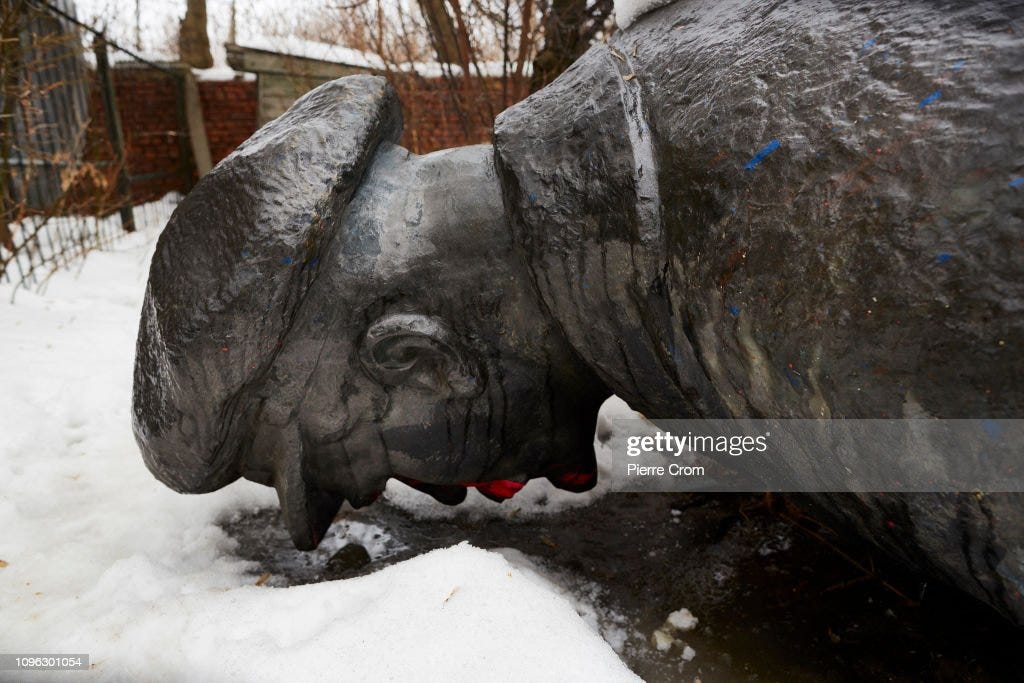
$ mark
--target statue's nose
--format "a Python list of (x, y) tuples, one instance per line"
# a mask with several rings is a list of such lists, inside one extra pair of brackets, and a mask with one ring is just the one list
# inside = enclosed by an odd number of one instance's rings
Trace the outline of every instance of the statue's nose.
[[(143, 399), (136, 402), (135, 428), (136, 438), (146, 465), (156, 478), (169, 487), (181, 493), (205, 493), (219, 489), (236, 480), (240, 475), (233, 457), (225, 457), (221, 446), (203, 423), (191, 414), (172, 409), (162, 411), (165, 415), (172, 413), (166, 419), (152, 420), (152, 416), (161, 412), (160, 408), (153, 408)], [(139, 416), (138, 411), (151, 411), (145, 418)]]
[(284, 521), (295, 546), (301, 550), (314, 550), (319, 544), (345, 499), (342, 493), (324, 490), (308, 480), (304, 447), (298, 426), (293, 423), (286, 426), (260, 429), (253, 443), (256, 457), (272, 462), (272, 484), (277, 492)]

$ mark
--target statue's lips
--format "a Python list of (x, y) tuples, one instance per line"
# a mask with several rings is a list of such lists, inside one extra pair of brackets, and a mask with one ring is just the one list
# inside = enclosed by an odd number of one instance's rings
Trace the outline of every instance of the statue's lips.
[[(467, 482), (454, 485), (443, 485), (433, 484), (405, 477), (398, 476), (396, 478), (411, 487), (430, 495), (440, 502), (452, 505), (460, 504), (465, 498), (467, 488), (474, 488), (486, 497), (497, 502), (502, 502), (515, 496), (525, 486), (523, 482), (505, 479), (476, 482)], [(559, 471), (554, 468), (548, 472), (547, 477), (556, 487), (575, 492), (581, 492), (591, 489), (596, 482), (596, 472), (572, 471)]]
[(438, 485), (404, 477), (396, 477), (401, 481), (411, 487), (428, 494), (443, 503), (450, 504), (459, 504), (465, 497), (465, 489), (474, 488), (489, 499), (499, 502), (512, 498), (526, 485), (521, 482), (505, 479), (480, 482), (468, 482), (455, 485)]

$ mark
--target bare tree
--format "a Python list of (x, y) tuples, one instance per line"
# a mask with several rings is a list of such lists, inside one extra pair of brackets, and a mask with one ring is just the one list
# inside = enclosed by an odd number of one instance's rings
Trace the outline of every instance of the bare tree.
[(611, 28), (612, 0), (414, 0), (336, 0), (320, 9), (308, 13), (298, 20), (282, 8), (277, 20), (261, 12), (261, 30), (282, 36), (293, 35), (320, 42), (345, 46), (379, 56), (385, 72), (401, 93), (411, 123), (420, 107), (441, 106), (459, 123), (466, 143), (486, 141), (496, 114), (549, 82)]
[(466, 60), (468, 48), (465, 44), (465, 36), (456, 33), (456, 28), (447, 7), (446, 0), (418, 0), (419, 7), (426, 21), (427, 28), (439, 62), (444, 63), (462, 65)]
[(178, 45), (180, 60), (196, 68), (209, 68), (213, 66), (213, 58), (211, 53), (207, 29), (207, 12), (205, 0), (188, 0), (186, 13), (180, 24)]
[(543, 45), (533, 62), (533, 73), (531, 81), (531, 90), (537, 90), (553, 80), (586, 51), (598, 35), (608, 29), (609, 18), (613, 9), (613, 0), (551, 0), (551, 6), (545, 17)]

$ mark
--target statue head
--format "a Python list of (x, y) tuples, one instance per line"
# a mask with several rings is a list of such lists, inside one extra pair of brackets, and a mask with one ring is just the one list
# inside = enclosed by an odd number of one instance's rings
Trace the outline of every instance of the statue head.
[(359, 507), (374, 500), (390, 477), (398, 477), (446, 502), (460, 502), (468, 485), (500, 499), (531, 477), (547, 476), (557, 485), (581, 491), (593, 484), (593, 427), (598, 405), (608, 392), (574, 351), (536, 293), (526, 258), (511, 237), (490, 146), (474, 146), (417, 156), (396, 145), (402, 122), (397, 98), (383, 78), (351, 77), (326, 84), (303, 97), (284, 116), (266, 126), (208, 174), (182, 202), (161, 236), (153, 262), (140, 330), (134, 396), (134, 428), (147, 465), (159, 479), (178, 491), (204, 493), (243, 477), (277, 487), (291, 535), (300, 547), (314, 547), (344, 499)]

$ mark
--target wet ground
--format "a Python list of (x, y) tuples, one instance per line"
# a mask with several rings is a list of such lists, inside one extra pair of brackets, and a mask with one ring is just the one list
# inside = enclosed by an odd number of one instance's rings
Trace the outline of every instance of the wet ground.
[[(602, 632), (633, 670), (648, 681), (978, 681), (1022, 680), (1017, 649), (1024, 640), (1024, 632), (972, 600), (887, 562), (862, 544), (820, 524), (812, 507), (801, 499), (735, 495), (613, 493), (588, 506), (525, 520), (492, 519), (420, 520), (387, 503), (342, 513), (321, 548), (309, 554), (294, 550), (276, 509), (240, 515), (224, 525), (229, 534), (239, 540), (238, 554), (258, 564), (257, 581), (271, 585), (291, 585), (356, 576), (427, 551), (465, 541), (482, 548), (516, 548), (595, 608)], [(649, 640), (671, 612), (684, 606), (700, 620), (696, 628), (676, 636), (681, 641), (662, 653)], [(697, 653), (689, 663), (682, 658), (684, 644)]]

